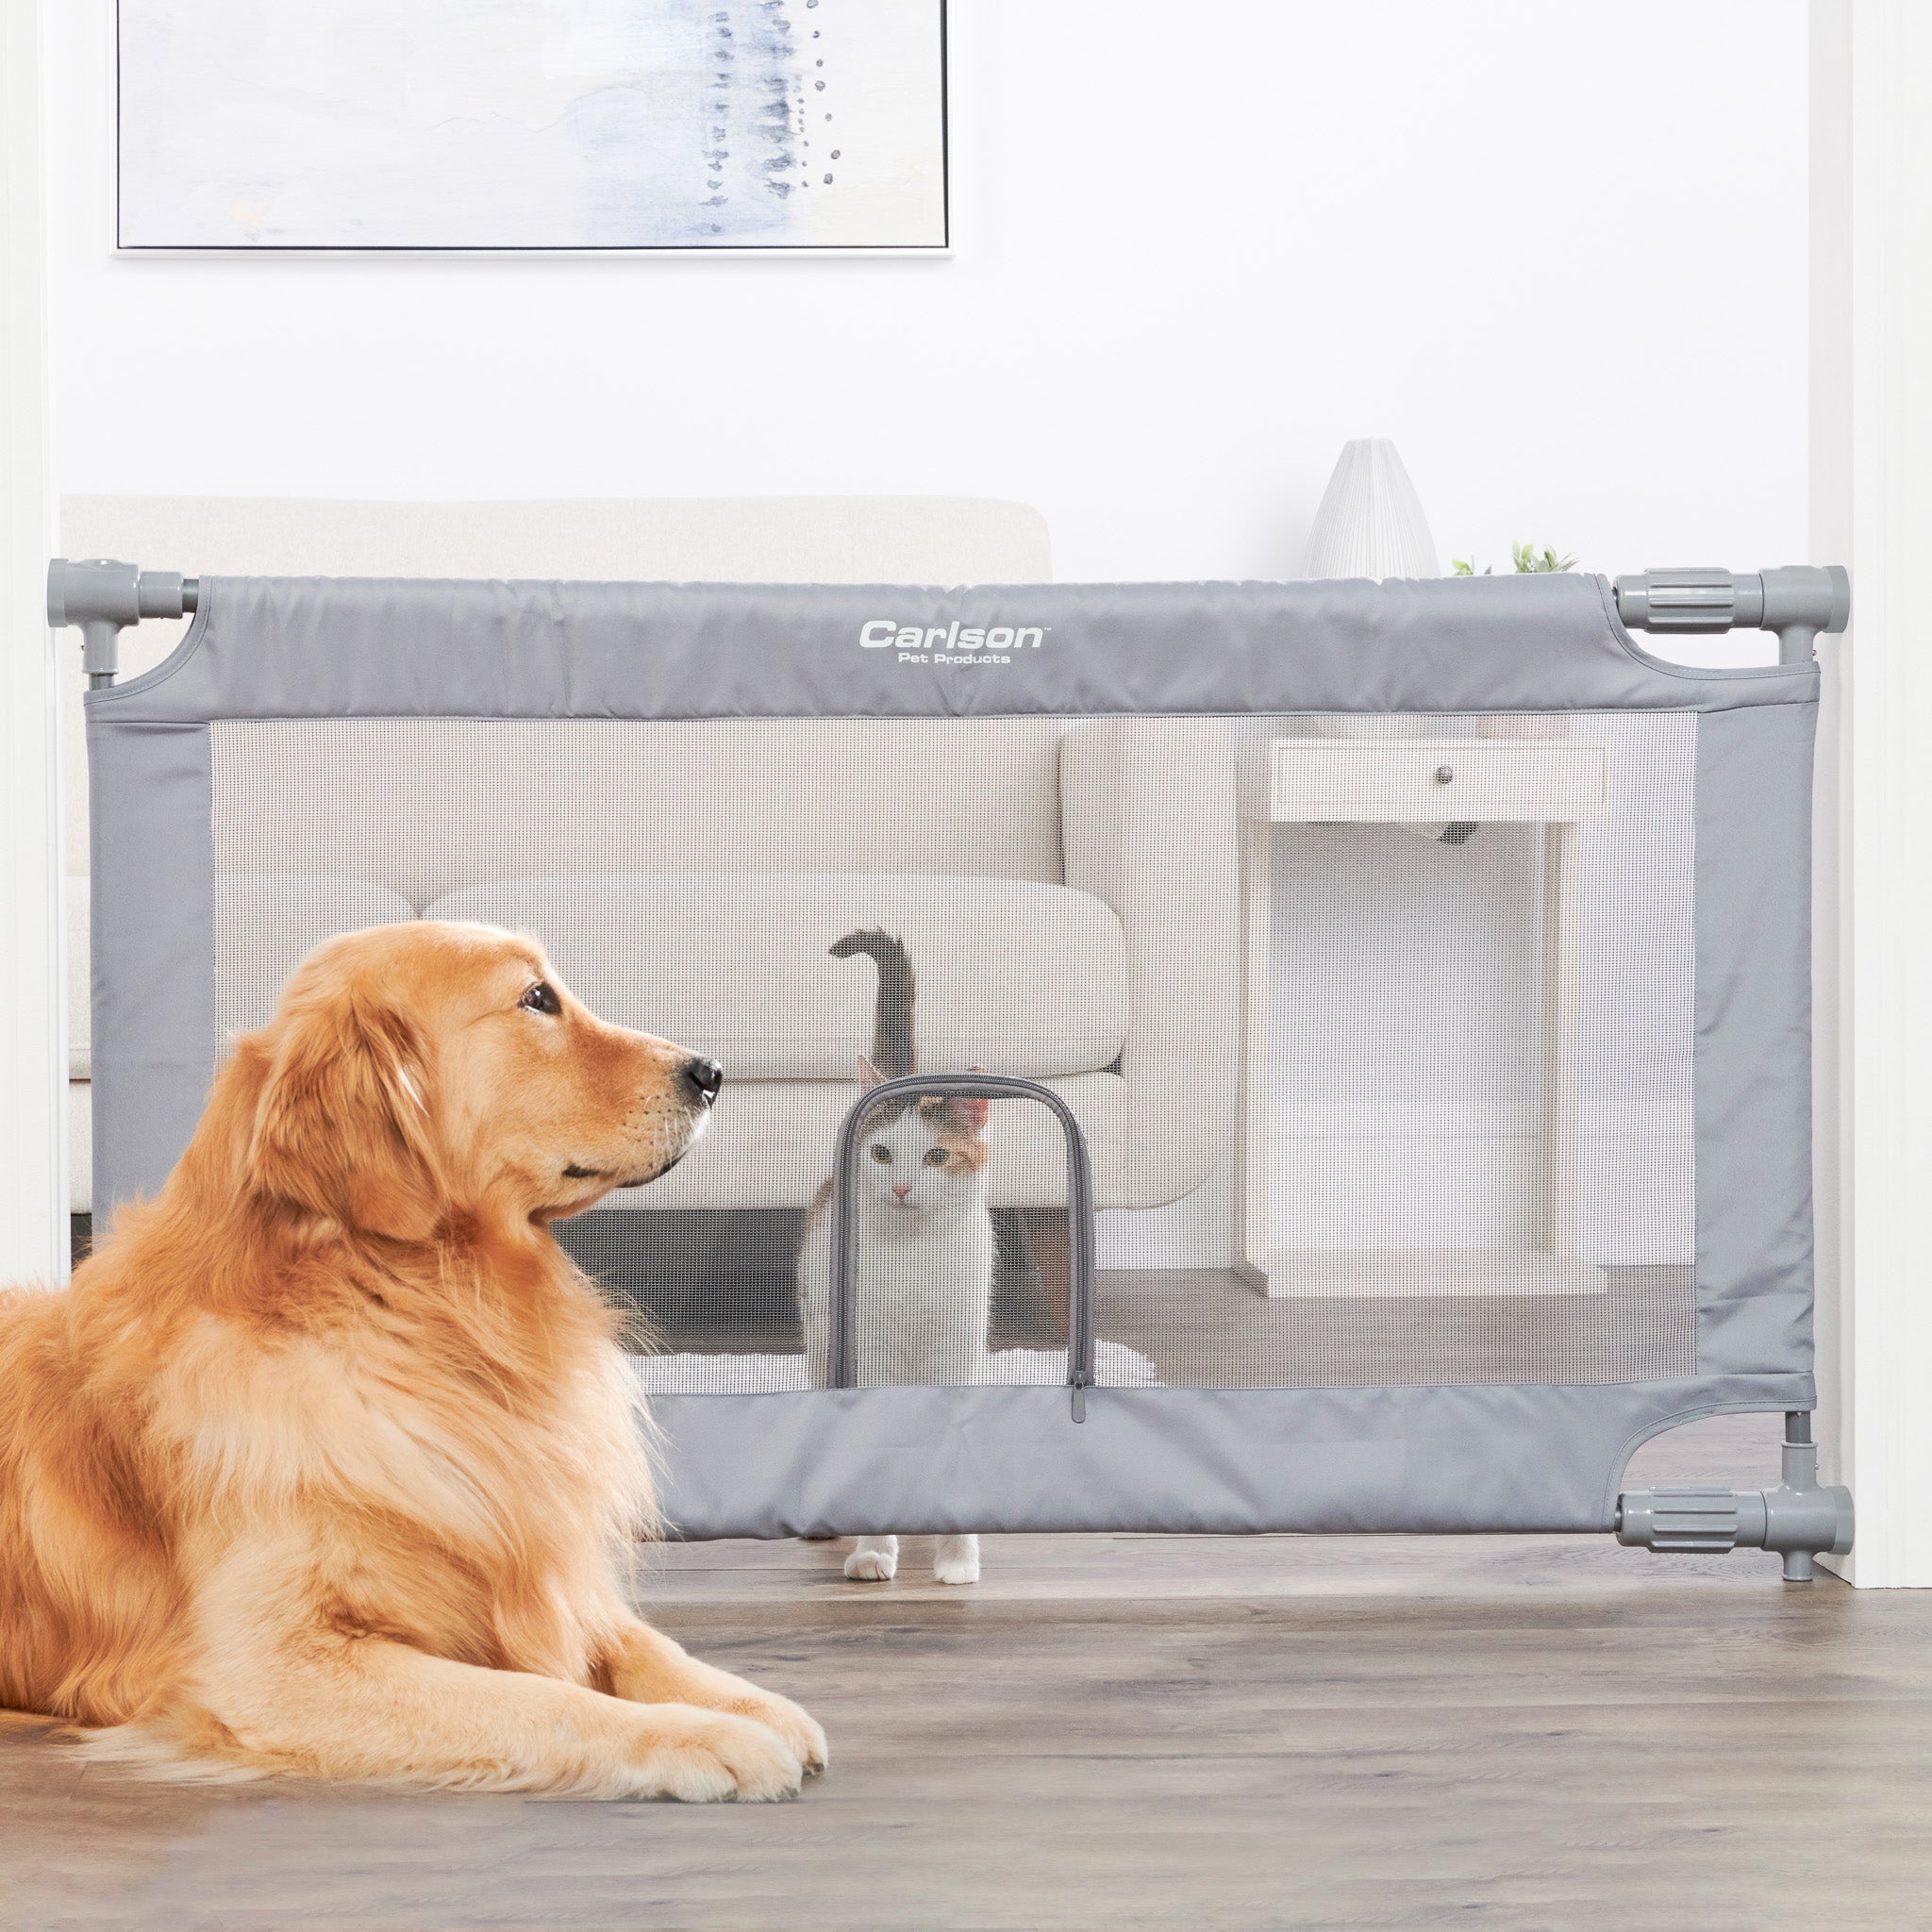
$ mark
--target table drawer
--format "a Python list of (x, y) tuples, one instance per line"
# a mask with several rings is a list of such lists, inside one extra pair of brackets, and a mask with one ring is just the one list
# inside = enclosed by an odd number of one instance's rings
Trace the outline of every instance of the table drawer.
[(1567, 822), (1593, 817), (1608, 809), (1608, 746), (1572, 741), (1365, 740), (1360, 741), (1296, 739), (1267, 741), (1251, 769), (1244, 808), (1250, 817), (1298, 823)]

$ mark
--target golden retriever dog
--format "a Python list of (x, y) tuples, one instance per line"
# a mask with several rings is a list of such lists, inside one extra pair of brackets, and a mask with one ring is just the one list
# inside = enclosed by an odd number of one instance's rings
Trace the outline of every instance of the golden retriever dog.
[(701, 1129), (723, 1071), (681, 1047), (601, 1022), (567, 992), (533, 941), (483, 926), (418, 923), (332, 939), (293, 975), (271, 1024), (234, 1045), (191, 1145), (155, 1200), (126, 1208), (66, 1292), (0, 1294), (0, 1704), (95, 1729), (94, 1751), (189, 1775), (263, 1774), (607, 1796), (781, 1799), (826, 1761), (821, 1727), (794, 1704), (699, 1661), (633, 1614), (620, 1580), (624, 1551), (652, 1524), (652, 1489), (636, 1399), (608, 1308), (550, 1237), (547, 1224), (668, 1171)]

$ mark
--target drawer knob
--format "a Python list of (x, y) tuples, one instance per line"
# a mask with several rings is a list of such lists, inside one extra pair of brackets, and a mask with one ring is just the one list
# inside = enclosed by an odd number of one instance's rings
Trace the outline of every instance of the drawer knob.
[(1434, 782), (1439, 785), (1446, 786), (1452, 782), (1455, 775), (1452, 766), (1445, 764), (1437, 768), (1433, 774)]

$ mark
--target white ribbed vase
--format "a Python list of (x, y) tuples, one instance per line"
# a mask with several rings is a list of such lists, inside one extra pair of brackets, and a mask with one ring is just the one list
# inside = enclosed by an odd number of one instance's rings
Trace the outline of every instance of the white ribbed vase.
[[(1317, 511), (1303, 558), (1304, 578), (1435, 576), (1441, 575), (1432, 537), (1419, 497), (1392, 441), (1386, 439), (1359, 439), (1345, 444)], [(1412, 716), (1365, 714), (1322, 718), (1312, 727), (1319, 737), (1395, 737), (1422, 735), (1428, 722)], [(1425, 836), (1438, 836), (1441, 827), (1423, 827)]]
[(1316, 513), (1304, 556), (1301, 574), (1305, 578), (1437, 576), (1440, 571), (1432, 536), (1419, 498), (1392, 441), (1383, 438), (1350, 441), (1344, 447)]

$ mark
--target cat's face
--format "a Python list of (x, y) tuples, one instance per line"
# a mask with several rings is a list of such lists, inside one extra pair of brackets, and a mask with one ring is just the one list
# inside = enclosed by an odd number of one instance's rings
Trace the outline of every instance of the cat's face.
[(857, 1187), (891, 1219), (911, 1227), (931, 1215), (976, 1203), (990, 1149), (983, 1136), (986, 1102), (926, 1096), (914, 1105), (890, 1113), (883, 1108), (866, 1124), (858, 1143)]

